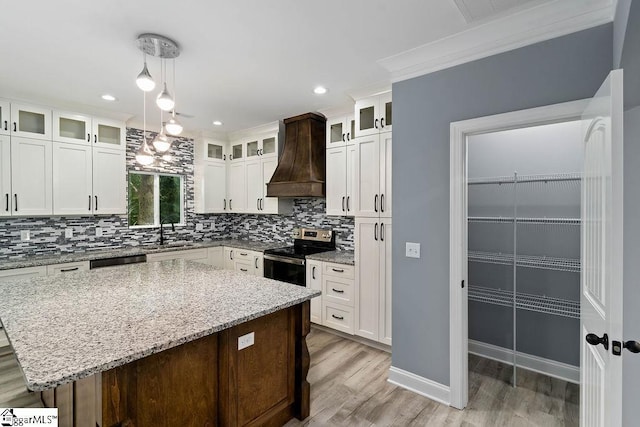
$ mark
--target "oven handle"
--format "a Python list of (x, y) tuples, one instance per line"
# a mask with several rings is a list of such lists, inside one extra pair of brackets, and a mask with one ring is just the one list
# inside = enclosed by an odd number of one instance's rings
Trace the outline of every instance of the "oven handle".
[(275, 262), (280, 262), (302, 266), (305, 265), (305, 260), (301, 259), (295, 259), (279, 256), (268, 254), (264, 254), (263, 258), (266, 260), (277, 261)]

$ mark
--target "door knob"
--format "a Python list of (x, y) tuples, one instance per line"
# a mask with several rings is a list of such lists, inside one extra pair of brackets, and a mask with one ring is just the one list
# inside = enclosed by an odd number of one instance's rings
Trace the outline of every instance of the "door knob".
[(609, 350), (609, 341), (608, 336), (605, 332), (601, 338), (596, 335), (597, 334), (590, 333), (586, 335), (586, 340), (590, 345), (594, 345), (595, 346), (601, 344), (604, 346), (605, 350)]
[(624, 348), (628, 350), (633, 353), (640, 353), (640, 343), (636, 341), (626, 341), (624, 344)]

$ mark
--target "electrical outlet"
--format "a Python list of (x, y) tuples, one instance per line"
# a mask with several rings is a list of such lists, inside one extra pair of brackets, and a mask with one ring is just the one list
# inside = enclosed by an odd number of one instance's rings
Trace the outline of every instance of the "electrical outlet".
[(197, 231), (202, 231), (204, 227), (202, 223), (197, 223), (195, 229)]
[(214, 231), (215, 231), (215, 221), (212, 221), (210, 227), (211, 230)]
[(30, 239), (30, 230), (22, 230), (20, 231), (21, 241), (29, 241)]
[(407, 257), (414, 258), (420, 258), (420, 243), (418, 243), (406, 242), (406, 252), (405, 256)]
[(102, 227), (96, 227), (95, 232), (96, 237), (102, 237), (103, 235), (103, 231)]
[(254, 332), (251, 332), (251, 333), (243, 335), (238, 338), (238, 350), (242, 350), (243, 349), (251, 346), (254, 345), (254, 340), (255, 336)]
[(65, 238), (67, 238), (68, 239), (73, 237), (73, 228), (69, 227), (65, 228)]

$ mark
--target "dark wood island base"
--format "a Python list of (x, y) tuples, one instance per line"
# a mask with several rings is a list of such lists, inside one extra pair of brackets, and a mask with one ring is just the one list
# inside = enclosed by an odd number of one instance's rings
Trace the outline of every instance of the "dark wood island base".
[[(264, 316), (199, 339), (132, 362), (102, 373), (100, 380), (96, 379), (96, 392), (81, 395), (77, 386), (72, 400), (68, 398), (77, 408), (59, 408), (60, 412), (69, 414), (73, 420), (70, 424), (77, 427), (148, 426), (281, 426), (294, 417), (303, 421), (310, 414), (310, 386), (306, 379), (310, 363), (306, 339), (310, 329), (309, 300), (300, 304)], [(79, 407), (91, 407), (92, 400), (96, 403), (95, 424), (76, 417)], [(254, 332), (254, 344), (239, 350), (239, 337)], [(59, 399), (45, 399), (43, 391), (43, 401)]]

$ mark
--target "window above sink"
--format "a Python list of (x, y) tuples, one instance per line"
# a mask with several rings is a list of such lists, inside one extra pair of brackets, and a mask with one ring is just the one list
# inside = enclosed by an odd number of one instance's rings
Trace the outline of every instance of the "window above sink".
[(159, 227), (161, 223), (166, 224), (184, 225), (184, 176), (166, 174), (131, 171), (128, 175), (128, 219), (130, 228), (142, 228)]

